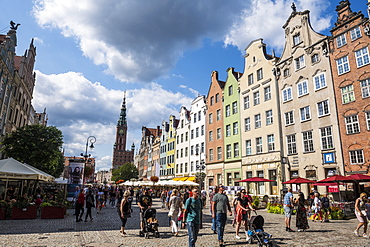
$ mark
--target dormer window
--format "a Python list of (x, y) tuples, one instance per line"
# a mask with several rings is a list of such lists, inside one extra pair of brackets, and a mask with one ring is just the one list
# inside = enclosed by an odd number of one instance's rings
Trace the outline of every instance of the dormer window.
[(299, 45), (297, 44), (301, 43), (300, 34), (296, 34), (298, 35), (294, 35), (293, 38), (293, 42), (294, 46)]

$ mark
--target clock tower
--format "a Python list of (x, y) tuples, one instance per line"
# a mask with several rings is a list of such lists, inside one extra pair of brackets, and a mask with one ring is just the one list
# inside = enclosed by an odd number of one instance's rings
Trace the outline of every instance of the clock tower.
[(134, 153), (135, 147), (133, 143), (130, 150), (126, 150), (127, 131), (126, 108), (126, 91), (123, 100), (119, 119), (116, 128), (116, 139), (113, 150), (113, 156), (112, 165), (115, 169), (125, 164), (126, 163), (133, 163), (134, 161)]

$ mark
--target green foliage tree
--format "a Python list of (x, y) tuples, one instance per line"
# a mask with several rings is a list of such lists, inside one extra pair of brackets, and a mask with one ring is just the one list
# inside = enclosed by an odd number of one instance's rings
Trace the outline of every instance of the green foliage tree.
[(23, 163), (26, 163), (39, 169), (55, 177), (59, 177), (64, 168), (64, 158), (61, 150), (63, 143), (63, 136), (61, 131), (54, 126), (32, 125), (28, 125), (18, 128), (3, 139), (2, 143), (3, 147), (2, 150), (7, 157), (11, 157)]
[(117, 181), (121, 179), (125, 181), (129, 180), (133, 178), (137, 179), (138, 177), (138, 170), (134, 164), (129, 163), (125, 163), (125, 164), (117, 168), (112, 170), (112, 179), (113, 181)]

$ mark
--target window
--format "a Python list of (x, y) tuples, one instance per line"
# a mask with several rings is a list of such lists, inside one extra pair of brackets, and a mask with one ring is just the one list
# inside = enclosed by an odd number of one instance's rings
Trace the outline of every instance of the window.
[(357, 27), (351, 30), (350, 31), (351, 39), (352, 41), (357, 39), (361, 37), (362, 36), (361, 33), (360, 27)]
[(188, 147), (185, 147), (185, 157), (188, 157)]
[(233, 86), (231, 86), (233, 85), (229, 86), (228, 90), (228, 94), (229, 96), (233, 95)]
[(353, 115), (345, 117), (345, 121), (346, 125), (347, 134), (353, 134), (358, 133), (360, 132), (360, 128), (358, 120), (358, 116), (356, 115)]
[(364, 161), (363, 150), (352, 150), (354, 151), (350, 151), (350, 158), (351, 164), (364, 164)]
[(267, 112), (266, 110), (266, 125), (270, 125), (273, 124), (273, 115), (272, 110), (268, 110)]
[(310, 108), (311, 107), (307, 106), (300, 109), (301, 118), (301, 122), (305, 121), (310, 120), (311, 116), (310, 118)]
[(321, 137), (321, 141), (322, 149), (325, 150), (334, 148), (333, 142), (332, 129), (331, 127), (325, 127), (320, 129)]
[(215, 102), (218, 103), (220, 99), (219, 100), (219, 95), (218, 92), (215, 96)]
[(284, 114), (285, 116), (285, 123), (286, 127), (288, 125), (294, 124), (294, 116), (293, 111), (290, 111)]
[(283, 73), (284, 77), (288, 77), (290, 75), (290, 71), (287, 67), (287, 69), (284, 69)]
[(191, 146), (191, 148), (190, 155), (194, 155), (194, 146)]
[(251, 127), (250, 126), (250, 118), (246, 118), (244, 119), (245, 127), (245, 131), (250, 131)]
[(312, 131), (307, 131), (302, 133), (303, 136), (303, 140), (304, 152), (312, 152), (314, 151), (313, 142)]
[(262, 151), (262, 137), (257, 137), (256, 140), (256, 153), (262, 153), (263, 149)]
[(298, 97), (308, 94), (308, 84), (307, 86), (308, 82), (306, 81), (304, 81), (297, 84), (298, 96)]
[(325, 73), (323, 73), (314, 77), (315, 89), (316, 90), (322, 89), (323, 88), (327, 86), (326, 83)]
[(328, 100), (323, 100), (325, 101), (319, 102), (317, 104), (318, 112), (318, 116), (320, 117), (322, 116), (329, 115), (330, 111), (329, 113), (329, 107)]
[(367, 129), (370, 130), (370, 112), (366, 112), (365, 115), (366, 115), (366, 119)]
[(233, 135), (237, 135), (238, 133), (238, 122), (234, 122), (233, 125)]
[(186, 132), (185, 135), (185, 141), (188, 141), (188, 132)]
[(342, 88), (341, 89), (342, 99), (342, 103), (344, 104), (349, 103), (355, 101), (355, 97), (354, 92), (353, 85), (350, 85), (346, 86)]
[(274, 136), (272, 133), (271, 135), (267, 135), (268, 146), (268, 150), (269, 152), (274, 151), (275, 151)]
[(239, 113), (238, 112), (237, 102), (236, 101), (232, 103), (232, 110), (233, 114)]
[(296, 144), (296, 138), (294, 133), (293, 135), (288, 135), (287, 138), (288, 156), (290, 154), (295, 154), (297, 153)]
[(197, 127), (196, 130), (195, 134), (196, 132), (196, 138), (199, 137), (199, 127)]
[(295, 59), (296, 70), (298, 70), (304, 67), (305, 65), (304, 57), (303, 55)]
[(212, 161), (213, 161), (213, 149), (209, 149), (209, 160)]
[(213, 131), (209, 131), (209, 142), (212, 142), (213, 140)]
[(301, 41), (300, 38), (300, 34), (296, 34), (298, 35), (294, 35), (293, 38), (293, 44), (294, 46), (298, 45)]
[(245, 96), (244, 99), (244, 109), (248, 109), (250, 106), (249, 96)]
[(264, 89), (264, 101), (267, 101), (271, 99), (271, 90), (270, 86), (266, 87)]
[(337, 46), (338, 48), (342, 46), (347, 44), (345, 34), (343, 34), (341, 35), (336, 38)]
[(198, 114), (198, 121), (201, 121), (201, 111), (199, 111)]
[(261, 127), (261, 116), (262, 115), (258, 114), (256, 115), (255, 116), (255, 127), (256, 129)]
[(361, 67), (370, 63), (369, 56), (368, 48), (366, 47), (354, 52), (355, 53), (357, 65), (357, 67)]
[(311, 56), (311, 60), (312, 64), (317, 63), (319, 61), (319, 57), (318, 54), (314, 54)]
[(261, 68), (257, 70), (257, 81), (263, 79), (263, 72), (262, 68)]
[(286, 101), (292, 100), (292, 88), (290, 87), (283, 90), (283, 102), (288, 102)]
[(248, 77), (248, 85), (252, 85), (254, 83), (253, 74), (249, 74)]
[(226, 108), (225, 113), (226, 111), (226, 117), (229, 117), (230, 115), (230, 105), (227, 105)]
[(349, 71), (350, 71), (349, 63), (348, 60), (348, 56), (346, 56), (336, 60), (338, 72), (338, 75), (344, 74), (345, 73)]
[(196, 121), (196, 114), (195, 112), (193, 118), (195, 124)]
[(204, 134), (204, 125), (202, 125), (201, 128), (201, 136), (205, 135)]
[(246, 147), (246, 155), (251, 155), (252, 153), (252, 151), (251, 140), (247, 140), (245, 141)]
[(234, 158), (235, 158), (239, 157), (239, 143), (234, 143)]
[(256, 105), (260, 104), (260, 96), (259, 92), (255, 92), (254, 94), (253, 92), (254, 101), (254, 105)]
[(232, 136), (231, 135), (231, 128), (230, 124), (228, 125), (226, 125), (226, 137)]
[(218, 128), (217, 131), (217, 139), (221, 139), (221, 128)]
[(226, 145), (226, 153), (227, 159), (230, 159), (231, 157), (231, 144), (227, 144), (229, 145)]
[(194, 130), (191, 130), (191, 139), (194, 139)]
[(360, 81), (362, 93), (362, 97), (365, 98), (370, 97), (370, 79), (368, 79)]
[(213, 95), (210, 99), (210, 105), (213, 105), (214, 103), (214, 97)]
[(221, 111), (219, 108), (216, 112), (216, 119), (218, 122), (221, 118)]
[(201, 144), (201, 153), (204, 153), (205, 151), (205, 144), (203, 141)]
[(222, 159), (222, 148), (221, 147), (217, 147), (217, 159), (220, 160)]

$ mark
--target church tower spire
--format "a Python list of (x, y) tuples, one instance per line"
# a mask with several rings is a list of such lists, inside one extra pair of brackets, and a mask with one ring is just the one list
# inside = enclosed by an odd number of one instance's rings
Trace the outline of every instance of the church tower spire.
[(113, 168), (117, 169), (118, 167), (123, 165), (126, 163), (133, 163), (134, 153), (134, 149), (128, 150), (126, 150), (127, 132), (127, 121), (126, 116), (127, 118), (126, 112), (127, 108), (126, 107), (126, 91), (125, 91), (122, 103), (119, 119), (116, 128), (116, 139), (113, 150), (113, 159), (112, 164)]

